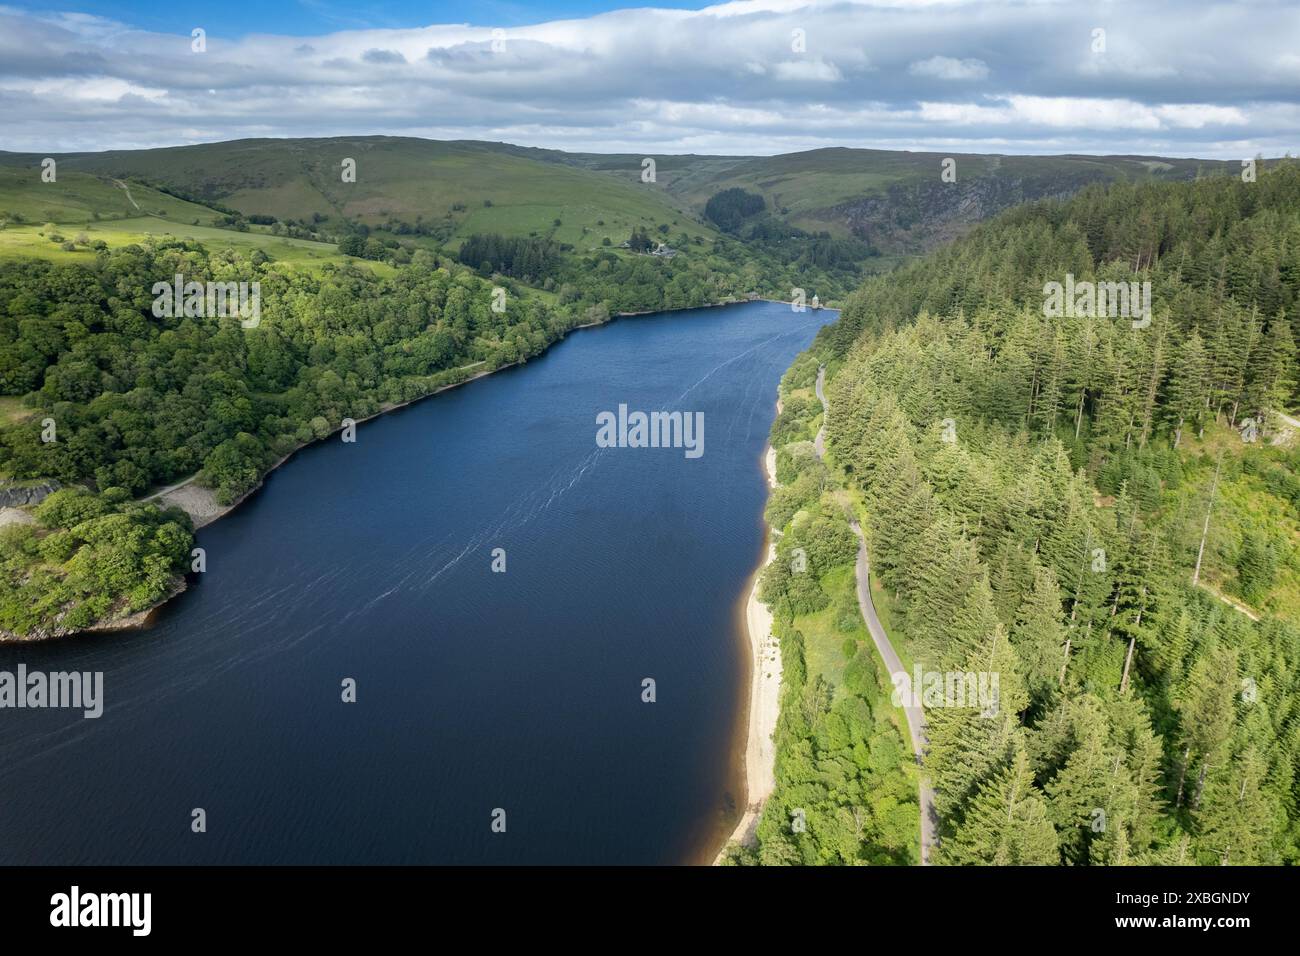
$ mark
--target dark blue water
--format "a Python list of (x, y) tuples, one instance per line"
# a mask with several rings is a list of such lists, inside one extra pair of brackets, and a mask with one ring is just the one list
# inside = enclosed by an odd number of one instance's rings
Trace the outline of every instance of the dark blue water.
[[(0, 710), (0, 863), (672, 863), (699, 860), (717, 848), (742, 798), (734, 760), (748, 678), (736, 607), (762, 549), (765, 486), (760, 462), (780, 376), (831, 313), (793, 314), (787, 305), (755, 304), (627, 319), (575, 334), (527, 366), (506, 370), (359, 426), (356, 445), (333, 440), (301, 451), (238, 510), (199, 533), (209, 570), (147, 630), (0, 649), (0, 669), (104, 671), (105, 714), (96, 721), (70, 711)], [(595, 415), (623, 403), (634, 409), (704, 412), (704, 455), (691, 461), (678, 449), (597, 449)], [(207, 811), (207, 833), (191, 833), (191, 809)], [(341, 702), (343, 678), (357, 681), (357, 702)], [(491, 572), (493, 548), (506, 549), (506, 573)], [(657, 703), (640, 700), (645, 677), (657, 682)], [(506, 832), (492, 833), (493, 811), (505, 810)]]

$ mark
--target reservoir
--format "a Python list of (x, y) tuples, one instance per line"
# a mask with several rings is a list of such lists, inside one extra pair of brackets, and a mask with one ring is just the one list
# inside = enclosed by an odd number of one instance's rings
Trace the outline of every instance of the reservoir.
[[(233, 513), (197, 533), (208, 569), (145, 630), (85, 636), (31, 645), (0, 645), (0, 670), (103, 672), (102, 716), (85, 720), (80, 710), (0, 710), (0, 864), (684, 863), (709, 861), (742, 809), (738, 766), (749, 663), (738, 607), (764, 547), (762, 458), (781, 374), (836, 312), (793, 312), (788, 304), (756, 303), (626, 318), (575, 333), (536, 359), (359, 425), (353, 445), (334, 438), (300, 451)], [(679, 412), (692, 447), (635, 447), (635, 440), (597, 441), (599, 415), (620, 421), (658, 411)], [(192, 831), (195, 809), (204, 810), (206, 832)], [(654, 703), (643, 701), (645, 679), (654, 680)], [(355, 703), (342, 700), (347, 681), (355, 681)]]

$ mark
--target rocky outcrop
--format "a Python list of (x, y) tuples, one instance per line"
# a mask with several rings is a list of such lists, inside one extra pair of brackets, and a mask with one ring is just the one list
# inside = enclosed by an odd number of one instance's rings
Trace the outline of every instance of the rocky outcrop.
[(1019, 176), (985, 175), (949, 183), (941, 182), (937, 171), (933, 179), (889, 186), (885, 191), (846, 202), (832, 208), (826, 217), (847, 222), (852, 233), (882, 251), (893, 254), (920, 254), (958, 236), (975, 225), (1010, 207), (1030, 201), (1068, 197), (1091, 183), (1108, 181), (1111, 177), (1104, 171)]
[(78, 634), (132, 630), (148, 627), (153, 617), (161, 606), (186, 590), (188, 586), (188, 580), (182, 575), (175, 575), (171, 580), (167, 591), (155, 604), (141, 611), (131, 612), (124, 606), (125, 601), (103, 618), (83, 627), (70, 627), (58, 617), (52, 624), (35, 628), (28, 632), (20, 634), (0, 628), (0, 644), (34, 642)]
[(47, 496), (60, 488), (61, 484), (57, 480), (47, 479), (43, 480), (14, 482), (14, 481), (0, 482), (0, 508), (28, 506), (39, 504)]

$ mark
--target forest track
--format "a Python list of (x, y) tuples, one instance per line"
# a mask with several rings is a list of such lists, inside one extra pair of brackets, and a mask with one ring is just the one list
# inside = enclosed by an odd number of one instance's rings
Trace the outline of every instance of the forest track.
[(115, 179), (112, 181), (118, 186), (124, 190), (127, 199), (136, 210), (141, 210), (141, 208), (137, 202), (133, 198), (128, 185), (121, 180)]
[[(879, 619), (871, 595), (869, 556), (864, 534), (857, 520), (850, 520), (850, 527), (858, 539), (858, 549), (855, 572), (858, 602), (862, 616), (880, 657), (890, 676), (906, 671)], [(918, 787), (921, 824), (921, 865), (929, 865), (932, 850), (936, 843), (937, 816), (933, 802), (933, 791), (924, 776), (924, 756), (928, 743), (923, 707), (916, 704), (905, 704), (904, 710), (913, 752), (918, 767), (922, 769)], [(825, 366), (818, 371), (815, 389), (817, 397), (823, 406), (823, 422), (813, 442), (819, 459), (824, 460), (826, 418), (830, 409), (824, 392)]]

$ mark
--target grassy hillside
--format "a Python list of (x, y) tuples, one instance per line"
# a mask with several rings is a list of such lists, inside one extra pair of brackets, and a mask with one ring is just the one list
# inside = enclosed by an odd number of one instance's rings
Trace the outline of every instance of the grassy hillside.
[[(616, 311), (660, 303), (672, 307), (745, 295), (788, 296), (798, 287), (830, 304), (858, 282), (872, 250), (861, 243), (842, 244), (785, 236), (761, 244), (726, 235), (693, 213), (660, 182), (640, 182), (641, 157), (629, 157), (628, 176), (615, 175), (616, 157), (599, 169), (560, 160), (565, 154), (496, 144), (385, 137), (250, 140), (163, 149), (56, 155), (63, 206), (57, 209), (39, 176), (41, 155), (0, 153), (7, 191), (0, 191), (0, 255), (57, 260), (64, 255), (85, 257), (101, 240), (111, 248), (161, 234), (200, 240), (209, 248), (259, 249), (275, 260), (312, 265), (337, 259), (340, 253), (393, 267), (412, 263), (418, 254), (462, 261), (485, 277), (513, 278), (548, 294), (568, 286)], [(85, 240), (70, 250), (65, 241), (79, 236)], [(480, 237), (472, 251), (462, 247), (472, 237)]]
[[(273, 235), (265, 227), (252, 227), (244, 231), (174, 221), (153, 216), (139, 216), (115, 220), (88, 220), (60, 224), (52, 231), (35, 224), (7, 225), (0, 233), (0, 259), (41, 259), (57, 262), (91, 261), (101, 240), (110, 249), (168, 237), (196, 240), (215, 251), (232, 250), (246, 254), (259, 249), (272, 259), (302, 267), (315, 268), (326, 263), (343, 264), (349, 260), (333, 244)], [(383, 262), (362, 262), (363, 266), (383, 275), (392, 274), (392, 268)], [(71, 241), (74, 249), (64, 248)]]
[(844, 226), (843, 217), (833, 211), (864, 196), (880, 193), (892, 185), (939, 181), (942, 160), (950, 157), (956, 160), (957, 183), (988, 178), (1062, 184), (1095, 180), (1161, 178), (1192, 178), (1204, 163), (1198, 160), (1143, 160), (1135, 157), (1027, 156), (903, 152), (863, 149), (831, 148), (776, 156), (747, 159), (730, 167), (702, 164), (696, 176), (681, 176), (675, 186), (691, 203), (701, 203), (719, 189), (737, 186), (762, 194), (776, 210), (783, 210), (795, 224), (807, 228)]
[[(81, 172), (59, 156), (55, 182), (42, 182), (39, 157), (6, 158), (18, 165), (0, 165), (0, 258), (73, 262), (90, 260), (101, 242), (111, 250), (152, 238), (172, 237), (197, 240), (216, 250), (230, 249), (248, 254), (256, 248), (277, 261), (312, 267), (328, 262), (343, 264), (346, 260), (333, 243), (273, 234), (269, 226), (245, 223), (238, 229), (221, 227), (229, 218), (223, 211), (169, 194), (128, 173)], [(392, 272), (384, 263), (367, 263), (385, 275)]]
[[(61, 169), (84, 171), (98, 176), (141, 179), (195, 200), (280, 219), (336, 223), (352, 219), (375, 227), (394, 222), (432, 227), (440, 239), (454, 241), (479, 231), (524, 236), (536, 233), (582, 248), (599, 246), (606, 236), (615, 244), (627, 239), (634, 227), (668, 224), (674, 234), (711, 237), (716, 232), (674, 206), (662, 190), (631, 177), (628, 181), (533, 157), (522, 151), (485, 143), (436, 141), (391, 137), (351, 137), (302, 140), (248, 140), (165, 149), (56, 155)], [(40, 157), (0, 153), (0, 164), (22, 164), (35, 169)], [(356, 182), (342, 181), (342, 160), (356, 160)]]
[[(768, 157), (655, 155), (656, 183), (641, 183), (643, 155), (574, 153), (473, 141), (442, 142), (402, 137), (369, 136), (314, 139), (246, 140), (163, 149), (56, 155), (63, 180), (74, 172), (91, 174), (91, 179), (68, 180), (67, 191), (80, 187), (96, 193), (68, 210), (69, 220), (86, 207), (128, 212), (124, 194), (113, 180), (143, 181), (204, 204), (310, 224), (356, 222), (379, 228), (403, 223), (454, 248), (461, 238), (484, 231), (514, 236), (545, 235), (584, 251), (608, 238), (617, 246), (635, 227), (668, 224), (672, 235), (717, 236), (703, 214), (709, 198), (733, 187), (762, 196), (769, 216), (808, 232), (863, 239), (887, 256), (919, 254), (1008, 207), (1029, 200), (1070, 195), (1092, 182), (1178, 180), (1237, 171), (1237, 163), (1135, 156), (1013, 156), (828, 148)], [(15, 205), (3, 183), (35, 174), (41, 156), (0, 153), (0, 167), (20, 165), (0, 178), (0, 211)], [(189, 222), (212, 211), (169, 207), (178, 201), (152, 190), (135, 198), (144, 209)], [(23, 215), (34, 220), (58, 208), (42, 196), (22, 196)], [(941, 162), (948, 156), (956, 160), (956, 182), (940, 181)], [(342, 182), (343, 159), (356, 160), (356, 182)]]
[[(879, 273), (1023, 200), (1069, 195), (1096, 181), (1180, 179), (1227, 172), (1232, 164), (1130, 157), (1010, 157), (958, 154), (955, 183), (941, 181), (942, 154), (825, 148), (775, 157), (656, 156), (655, 183), (642, 183), (643, 155), (576, 154), (491, 143), (368, 136), (312, 139), (259, 139), (161, 149), (56, 155), (58, 182), (40, 182), (40, 154), (0, 154), (0, 255), (28, 258), (85, 257), (101, 241), (112, 249), (156, 234), (196, 239), (213, 248), (259, 249), (275, 260), (311, 265), (341, 260), (339, 250), (387, 268), (410, 263), (419, 251), (459, 259), (486, 277), (495, 272), (549, 292), (576, 285), (616, 310), (628, 268), (668, 242), (680, 266), (696, 271), (691, 287), (712, 289), (710, 301), (732, 295), (788, 296), (798, 287), (832, 304), (868, 273)], [(662, 261), (634, 281), (666, 288), (675, 280)], [(494, 254), (480, 256), (481, 242), (461, 256), (465, 241), (485, 236)], [(534, 244), (529, 248), (500, 246), (493, 235)], [(345, 161), (355, 165), (355, 181), (344, 182)], [(670, 296), (680, 305), (696, 296)]]
[(55, 182), (43, 182), (41, 178), (40, 157), (29, 157), (27, 162), (13, 162), (4, 154), (0, 155), (0, 218), (31, 223), (79, 223), (95, 219), (123, 219), (152, 214), (183, 222), (211, 224), (221, 217), (219, 213), (209, 208), (179, 199), (138, 182), (78, 171), (60, 163)]
[[(739, 188), (763, 196), (768, 210), (793, 226), (812, 232), (826, 231), (837, 237), (856, 235), (889, 254), (921, 252), (964, 231), (967, 227), (1019, 202), (1072, 194), (1089, 183), (1119, 180), (1188, 180), (1204, 175), (1239, 171), (1239, 164), (1204, 160), (1132, 156), (1014, 156), (828, 148), (767, 157), (674, 156), (656, 157), (659, 183), (676, 199), (692, 210), (702, 211), (709, 198), (724, 189)], [(628, 155), (569, 154), (535, 151), (551, 161), (572, 163), (627, 179), (639, 174), (641, 157)], [(946, 183), (939, 178), (943, 159), (956, 160), (956, 182)]]
[[(766, 157), (569, 153), (494, 143), (368, 136), (309, 139), (259, 139), (161, 149), (54, 155), (60, 172), (57, 185), (39, 182), (40, 155), (0, 153), (0, 217), (27, 228), (0, 234), (0, 255), (51, 258), (67, 253), (29, 227), (53, 221), (113, 246), (135, 242), (147, 234), (169, 234), (232, 248), (260, 247), (273, 258), (309, 264), (333, 260), (340, 242), (349, 254), (391, 265), (409, 264), (418, 248), (456, 258), (467, 238), (491, 235), (556, 243), (568, 267), (514, 273), (485, 258), (478, 262), (550, 291), (597, 266), (599, 256), (635, 261), (646, 249), (619, 249), (635, 232), (701, 257), (729, 236), (725, 267), (745, 294), (788, 296), (797, 286), (834, 303), (865, 274), (882, 273), (1020, 202), (1070, 195), (1095, 182), (1187, 179), (1235, 171), (1234, 164), (1144, 157), (1012, 157), (956, 153), (956, 182), (941, 181), (942, 154), (835, 148)], [(655, 159), (655, 183), (642, 183), (643, 161)], [(344, 160), (355, 163), (355, 181), (343, 182)], [(93, 237), (101, 220), (123, 221)]]

